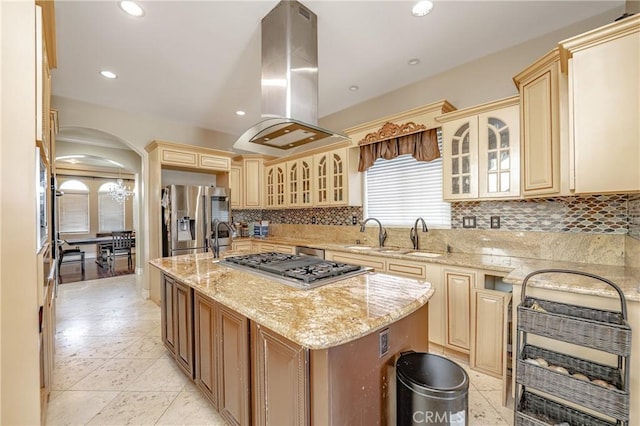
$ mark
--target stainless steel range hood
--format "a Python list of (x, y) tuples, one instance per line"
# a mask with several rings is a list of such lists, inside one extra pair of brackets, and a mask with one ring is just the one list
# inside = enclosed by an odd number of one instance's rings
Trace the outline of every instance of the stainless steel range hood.
[(344, 135), (317, 127), (318, 107), (318, 65), (317, 42), (317, 16), (298, 1), (285, 1), (280, 2), (269, 14), (262, 19), (262, 74), (261, 78), (262, 94), (262, 114), (263, 120), (245, 132), (234, 144), (234, 148), (242, 150), (276, 156), (288, 155), (296, 151), (328, 144), (348, 139)]

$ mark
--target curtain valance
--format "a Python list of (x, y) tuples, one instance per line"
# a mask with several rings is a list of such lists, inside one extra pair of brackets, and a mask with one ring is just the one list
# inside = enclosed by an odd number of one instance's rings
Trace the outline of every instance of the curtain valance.
[(358, 171), (362, 172), (366, 171), (378, 158), (391, 159), (404, 154), (410, 154), (418, 161), (423, 161), (428, 162), (440, 157), (440, 154), (437, 141), (437, 129), (426, 129), (426, 126), (410, 122), (401, 125), (397, 125), (393, 123), (387, 122), (376, 132), (369, 133), (358, 143), (360, 150)]

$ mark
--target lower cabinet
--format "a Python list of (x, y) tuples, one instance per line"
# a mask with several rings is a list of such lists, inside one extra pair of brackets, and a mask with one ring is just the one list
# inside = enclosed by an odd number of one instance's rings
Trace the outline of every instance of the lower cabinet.
[(234, 425), (245, 425), (250, 424), (250, 404), (249, 349), (248, 344), (249, 322), (247, 318), (221, 305), (216, 303), (217, 317), (217, 334), (213, 336), (219, 343), (220, 347), (218, 353), (219, 394), (218, 401), (220, 413), (227, 423)]
[(162, 301), (161, 305), (162, 337), (164, 344), (174, 356), (179, 365), (189, 377), (193, 378), (194, 370), (193, 347), (193, 290), (188, 286), (167, 276), (164, 276), (161, 292)]
[(471, 290), (475, 284), (476, 273), (472, 271), (467, 271), (451, 270), (445, 269), (444, 274), (444, 281), (446, 304), (446, 326), (445, 330), (446, 340), (446, 345), (467, 354), (469, 353), (471, 345)]
[(211, 402), (216, 409), (218, 409), (218, 391), (219, 387), (218, 376), (218, 344), (216, 338), (217, 320), (215, 310), (215, 302), (197, 292), (194, 297), (195, 364), (195, 383), (203, 393)]
[(249, 322), (247, 318), (217, 303), (199, 292), (195, 292), (194, 300), (195, 374), (194, 382), (220, 413), (227, 424), (234, 425), (245, 425), (250, 424), (250, 397), (249, 326)]
[(305, 348), (256, 323), (251, 323), (251, 333), (253, 389), (253, 425), (303, 425), (309, 423), (308, 401), (309, 395), (308, 373), (309, 353)]
[(502, 376), (507, 363), (508, 325), (509, 318), (508, 309), (511, 293), (486, 289), (472, 289), (472, 310), (471, 314), (475, 321), (472, 331), (472, 341), (470, 357), (470, 366), (474, 368), (496, 376)]

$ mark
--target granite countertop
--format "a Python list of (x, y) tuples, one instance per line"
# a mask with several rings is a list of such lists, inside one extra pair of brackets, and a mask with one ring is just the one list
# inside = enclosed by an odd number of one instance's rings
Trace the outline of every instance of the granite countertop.
[[(430, 283), (423, 281), (370, 272), (310, 290), (295, 289), (260, 276), (221, 265), (207, 253), (150, 260), (150, 264), (158, 268), (168, 275), (190, 286), (201, 293), (256, 322), (309, 349), (323, 349), (343, 344), (382, 328), (412, 313), (428, 302), (434, 291)], [(224, 255), (238, 254), (228, 251)]]
[[(562, 261), (537, 259), (499, 255), (455, 253), (440, 253), (438, 257), (423, 257), (408, 255), (416, 250), (386, 247), (384, 254), (375, 248), (368, 249), (350, 248), (357, 245), (316, 242), (309, 240), (304, 240), (276, 237), (268, 237), (253, 240), (291, 245), (299, 245), (363, 255), (405, 260), (487, 270), (505, 273), (504, 281), (516, 285), (522, 285), (524, 278), (533, 271), (544, 269), (556, 269), (575, 270), (592, 273), (608, 279), (615, 283), (622, 291), (627, 302), (640, 302), (640, 268)], [(587, 277), (564, 274), (544, 274), (533, 277), (529, 282), (532, 287), (536, 287), (613, 298), (620, 298), (615, 290), (606, 284)]]

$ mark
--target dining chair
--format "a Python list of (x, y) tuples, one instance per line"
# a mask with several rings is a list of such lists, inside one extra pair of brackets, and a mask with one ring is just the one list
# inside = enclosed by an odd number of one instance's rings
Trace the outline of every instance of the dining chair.
[(119, 255), (128, 255), (128, 268), (131, 269), (133, 265), (132, 258), (133, 235), (132, 231), (121, 231), (117, 232), (112, 232), (112, 244), (109, 261), (111, 269), (115, 268), (115, 257)]
[(85, 252), (78, 247), (68, 248), (64, 248), (66, 241), (58, 239), (56, 242), (58, 247), (58, 251), (57, 255), (58, 259), (58, 267), (57, 272), (60, 277), (61, 267), (63, 263), (81, 263), (81, 272), (84, 277), (85, 271)]

